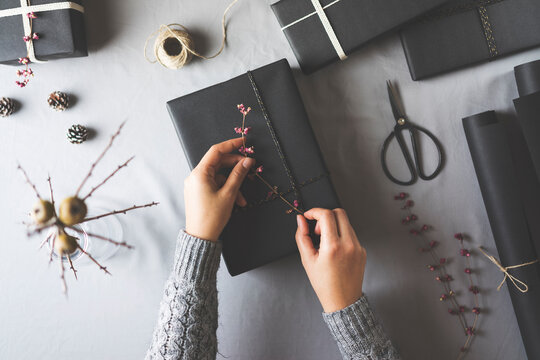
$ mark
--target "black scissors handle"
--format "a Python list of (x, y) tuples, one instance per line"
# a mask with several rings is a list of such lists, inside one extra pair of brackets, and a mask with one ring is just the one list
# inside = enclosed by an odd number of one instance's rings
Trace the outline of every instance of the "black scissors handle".
[[(407, 123), (403, 125), (396, 125), (394, 130), (385, 141), (381, 153), (381, 161), (383, 170), (388, 178), (393, 182), (399, 185), (407, 186), (415, 183), (419, 177), (424, 180), (432, 180), (441, 172), (444, 165), (444, 155), (442, 146), (438, 139), (428, 130), (418, 126)], [(399, 180), (393, 176), (388, 168), (386, 160), (387, 151), (391, 142), (395, 137), (403, 155), (411, 176), (410, 180), (406, 181)], [(425, 174), (419, 151), (417, 139), (417, 132), (423, 133), (430, 138), (435, 145), (438, 153), (438, 163), (437, 167), (432, 174), (428, 175)], [(402, 132), (406, 130), (409, 131), (412, 147), (413, 156), (412, 158), (406, 143), (403, 138)]]

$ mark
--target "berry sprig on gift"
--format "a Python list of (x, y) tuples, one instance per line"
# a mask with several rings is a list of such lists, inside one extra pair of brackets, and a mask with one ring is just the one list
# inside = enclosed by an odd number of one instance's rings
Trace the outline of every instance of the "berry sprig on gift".
[(130, 249), (134, 248), (124, 241), (120, 242), (98, 234), (94, 234), (83, 230), (79, 225), (85, 223), (118, 214), (125, 214), (130, 211), (159, 205), (156, 201), (143, 205), (137, 205), (121, 210), (116, 210), (96, 216), (88, 217), (87, 200), (100, 188), (123, 168), (127, 167), (134, 157), (130, 158), (110, 173), (107, 177), (94, 187), (84, 196), (80, 195), (81, 190), (93, 173), (95, 168), (109, 150), (120, 133), (124, 123), (122, 123), (117, 131), (111, 138), (107, 146), (94, 163), (73, 196), (68, 197), (63, 200), (56, 211), (52, 184), (50, 175), (47, 180), (49, 186), (50, 200), (44, 199), (40, 194), (35, 184), (31, 182), (25, 170), (19, 164), (18, 168), (22, 173), (26, 181), (32, 188), (38, 200), (33, 207), (31, 213), (32, 222), (29, 226), (28, 235), (40, 234), (45, 230), (50, 229), (49, 235), (41, 242), (40, 249), (48, 242), (51, 248), (49, 255), (49, 263), (53, 261), (53, 254), (56, 253), (60, 266), (60, 275), (63, 292), (67, 294), (67, 287), (64, 272), (64, 258), (68, 262), (77, 280), (77, 270), (73, 267), (72, 256), (80, 251), (109, 276), (110, 272), (79, 244), (79, 239), (69, 234), (66, 230), (103, 241)]
[[(23, 57), (18, 60), (19, 64), (25, 65), (25, 70), (17, 70), (16, 74), (21, 79), (14, 82), (21, 88), (26, 87), (32, 77), (34, 77), (34, 72), (29, 66), (30, 61), (29, 57)], [(33, 20), (37, 18), (37, 15), (33, 12), (31, 12), (26, 14), (30, 21), (30, 33), (23, 36), (23, 41), (27, 43), (32, 42), (39, 39), (39, 35), (32, 31), (33, 24)]]
[[(287, 200), (279, 190), (277, 186), (272, 186), (269, 182), (264, 179), (262, 175), (264, 169), (263, 165), (259, 165), (247, 176), (252, 179), (257, 178), (270, 189), (267, 195), (267, 200), (275, 199), (279, 198), (290, 208), (285, 211), (288, 214), (296, 213), (301, 214), (305, 213), (300, 208), (299, 200), (295, 200), (291, 202)], [(241, 127), (235, 127), (234, 130), (236, 134), (240, 134), (242, 138), (242, 145), (238, 150), (245, 158), (255, 154), (255, 150), (254, 146), (247, 146), (246, 140), (247, 136), (251, 131), (251, 127), (246, 127), (246, 120), (247, 116), (251, 111), (251, 107), (246, 108), (243, 104), (236, 105), (242, 115), (243, 115)]]
[[(446, 265), (449, 263), (448, 258), (439, 256), (437, 249), (439, 243), (437, 241), (430, 239), (429, 233), (433, 231), (433, 227), (426, 224), (419, 226), (419, 217), (411, 211), (415, 204), (410, 198), (408, 194), (402, 192), (395, 196), (394, 199), (401, 202), (401, 209), (408, 214), (401, 219), (401, 223), (408, 228), (410, 235), (423, 242), (423, 246), (418, 249), (420, 253), (429, 254), (431, 258), (430, 264), (425, 265), (427, 269), (436, 274), (433, 279), (441, 285), (443, 291), (439, 298), (440, 301), (449, 303), (448, 313), (458, 319), (466, 337), (465, 343), (461, 348), (457, 359), (462, 359), (470, 348), (471, 342), (475, 334), (480, 311), (478, 295), (480, 289), (473, 283), (471, 263), (470, 261), (471, 253), (464, 245), (465, 235), (461, 233), (454, 234), (454, 239), (459, 241), (459, 255), (465, 259), (466, 266), (464, 271), (468, 279), (468, 291), (473, 295), (474, 306), (470, 309), (460, 304), (458, 301), (456, 293), (451, 285), (454, 279), (447, 271)], [(469, 312), (473, 314), (473, 318), (472, 323), (468, 322), (466, 314)]]

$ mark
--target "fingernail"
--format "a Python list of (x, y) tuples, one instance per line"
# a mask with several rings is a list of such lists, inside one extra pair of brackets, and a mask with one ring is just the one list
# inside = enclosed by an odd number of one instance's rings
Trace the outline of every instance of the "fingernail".
[(255, 160), (252, 158), (245, 158), (247, 159), (243, 160), (243, 164), (242, 164), (244, 168), (248, 169), (252, 168), (253, 165)]

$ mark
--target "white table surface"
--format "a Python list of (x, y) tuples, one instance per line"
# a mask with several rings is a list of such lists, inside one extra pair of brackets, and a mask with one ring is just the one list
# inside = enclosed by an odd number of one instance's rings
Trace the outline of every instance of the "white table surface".
[[(60, 60), (33, 66), (36, 77), (25, 90), (15, 87), (15, 67), (0, 66), (0, 95), (14, 98), (22, 105), (15, 115), (0, 121), (0, 209), (2, 249), (0, 253), (0, 359), (141, 359), (149, 345), (165, 280), (171, 267), (176, 235), (183, 225), (183, 180), (190, 172), (165, 107), (164, 102), (285, 57), (295, 69), (298, 65), (266, 1), (242, 0), (231, 13), (228, 45), (223, 55), (212, 61), (195, 61), (178, 72), (147, 63), (141, 54), (145, 38), (162, 23), (180, 22), (194, 31), (200, 52), (210, 53), (219, 46), (221, 14), (228, 1), (206, 0), (115, 1), (87, 0), (87, 23), (90, 54), (89, 58)], [(411, 81), (398, 37), (391, 34), (344, 61), (308, 77), (296, 71), (297, 81), (338, 193), (369, 255), (364, 289), (404, 359), (453, 359), (465, 338), (454, 319), (447, 314), (447, 305), (438, 301), (440, 290), (425, 267), (428, 260), (417, 251), (400, 222), (401, 213), (391, 196), (401, 190), (385, 179), (379, 163), (379, 148), (393, 125), (385, 87), (386, 78), (399, 82), (407, 112), (417, 124), (424, 125), (438, 135), (447, 150), (448, 161), (444, 172), (433, 182), (421, 182), (407, 190), (417, 202), (416, 213), (438, 231), (433, 235), (442, 242), (441, 252), (454, 260), (449, 264), (458, 289), (465, 279), (453, 234), (457, 231), (467, 232), (474, 240), (470, 247), (483, 245), (496, 254), (493, 240), (461, 124), (462, 117), (491, 109), (511, 113), (513, 98), (517, 96), (512, 70), (514, 65), (540, 58), (538, 49), (419, 83)], [(219, 359), (340, 359), (339, 353), (320, 316), (321, 309), (296, 255), (231, 279), (223, 265), (219, 272)], [(15, 167), (19, 160), (44, 194), (47, 190), (45, 179), (50, 172), (58, 198), (70, 195), (122, 120), (129, 120), (124, 131), (89, 183), (94, 183), (132, 154), (137, 155), (133, 163), (108, 183), (89, 203), (113, 209), (156, 200), (160, 207), (134, 212), (121, 218), (126, 239), (137, 247), (133, 252), (122, 251), (105, 263), (114, 276), (105, 276), (94, 266), (81, 264), (78, 282), (68, 272), (69, 298), (61, 294), (57, 266), (48, 266), (46, 250), (36, 251), (40, 238), (27, 239), (23, 222), (35, 198)], [(502, 274), (477, 255), (473, 260), (481, 293), (482, 317), (469, 359), (526, 359), (506, 286), (498, 293), (495, 289)], [(47, 107), (46, 96), (55, 89), (65, 91), (77, 99), (73, 107), (64, 113), (56, 113)], [(96, 130), (96, 137), (81, 146), (69, 144), (65, 137), (66, 128), (79, 122)]]

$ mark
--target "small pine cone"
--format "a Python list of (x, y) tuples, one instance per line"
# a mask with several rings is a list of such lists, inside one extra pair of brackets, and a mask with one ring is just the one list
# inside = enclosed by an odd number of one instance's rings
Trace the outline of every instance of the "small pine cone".
[(7, 117), (13, 113), (15, 106), (15, 105), (12, 99), (4, 97), (0, 98), (0, 116), (3, 117)]
[(88, 132), (87, 128), (81, 125), (74, 125), (69, 128), (67, 133), (67, 137), (70, 142), (74, 144), (80, 144), (87, 140), (88, 136)]
[(48, 98), (48, 103), (51, 108), (57, 111), (62, 111), (66, 110), (69, 106), (69, 96), (65, 93), (58, 91), (54, 91), (56, 92), (51, 93)]

